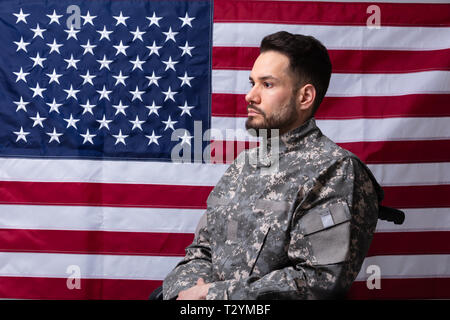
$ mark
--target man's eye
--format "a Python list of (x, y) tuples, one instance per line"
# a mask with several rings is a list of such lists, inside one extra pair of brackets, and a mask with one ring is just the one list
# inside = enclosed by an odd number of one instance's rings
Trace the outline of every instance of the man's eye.
[(254, 87), (255, 83), (254, 85), (254, 82), (251, 81), (249, 82), (251, 87)]
[(273, 87), (273, 84), (268, 82), (264, 82), (264, 86), (267, 88), (269, 88)]

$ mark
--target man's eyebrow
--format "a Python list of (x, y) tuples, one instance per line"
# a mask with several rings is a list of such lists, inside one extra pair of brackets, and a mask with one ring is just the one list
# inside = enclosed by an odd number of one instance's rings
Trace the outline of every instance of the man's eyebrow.
[[(275, 77), (270, 75), (266, 75), (268, 76), (264, 76), (258, 77), (258, 80), (264, 81), (265, 80), (277, 80), (279, 79)], [(253, 81), (253, 79), (250, 75), (248, 80)]]

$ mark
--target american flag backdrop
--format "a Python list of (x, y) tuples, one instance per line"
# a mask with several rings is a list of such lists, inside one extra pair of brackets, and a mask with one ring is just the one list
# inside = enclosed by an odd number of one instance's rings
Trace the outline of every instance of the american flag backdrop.
[[(282, 30), (316, 36), (328, 48), (333, 65), (333, 73), (328, 93), (316, 116), (318, 125), (324, 133), (367, 163), (385, 190), (384, 204), (404, 210), (406, 218), (401, 226), (380, 220), (369, 253), (349, 294), (352, 299), (381, 298), (450, 298), (450, 19), (449, 1), (389, 0), (373, 2), (195, 0), (185, 1), (117, 0), (2, 0), (0, 8), (0, 298), (49, 299), (146, 299), (183, 256), (185, 247), (191, 243), (196, 225), (206, 207), (206, 198), (237, 153), (256, 144), (243, 130), (246, 117), (245, 94), (250, 87), (248, 77), (261, 40), (265, 35)], [(375, 270), (380, 272), (381, 280), (375, 288), (368, 285)], [(185, 160), (172, 162), (175, 155)]]

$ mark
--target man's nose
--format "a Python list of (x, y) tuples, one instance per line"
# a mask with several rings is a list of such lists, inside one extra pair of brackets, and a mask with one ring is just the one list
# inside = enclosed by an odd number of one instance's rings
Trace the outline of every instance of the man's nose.
[(256, 85), (254, 85), (246, 95), (245, 98), (246, 102), (250, 104), (260, 104), (261, 100), (260, 96), (259, 91)]

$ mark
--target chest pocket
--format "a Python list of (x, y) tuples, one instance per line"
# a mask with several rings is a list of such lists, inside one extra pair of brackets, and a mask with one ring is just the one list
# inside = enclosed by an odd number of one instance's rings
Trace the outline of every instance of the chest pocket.
[(339, 263), (345, 261), (348, 257), (350, 246), (350, 225), (351, 215), (347, 204), (339, 203), (318, 211), (314, 210), (304, 215), (300, 220), (300, 225), (304, 232), (305, 239), (311, 247), (313, 256), (311, 260), (313, 264), (322, 265)]

